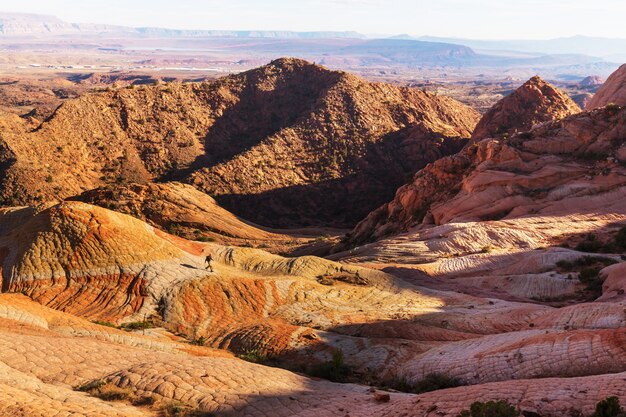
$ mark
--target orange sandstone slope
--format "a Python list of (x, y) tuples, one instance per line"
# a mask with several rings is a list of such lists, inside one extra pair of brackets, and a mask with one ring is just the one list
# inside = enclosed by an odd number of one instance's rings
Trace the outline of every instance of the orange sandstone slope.
[(88, 191), (70, 199), (82, 201), (133, 216), (165, 231), (191, 240), (216, 242), (241, 246), (255, 244), (274, 250), (282, 250), (287, 245), (301, 242), (292, 236), (267, 231), (254, 224), (246, 222), (219, 206), (213, 198), (199, 191), (191, 185), (175, 182), (140, 184), (134, 183), (110, 185)]
[(352, 224), (393, 195), (393, 191), (418, 169), (438, 158), (458, 151), (465, 144), (479, 117), (475, 111), (451, 99), (412, 89), (368, 82), (346, 73), (333, 71), (296, 59), (280, 59), (260, 68), (207, 83), (195, 84), (170, 84), (123, 89), (86, 95), (66, 102), (45, 122), (27, 133), (14, 129), (3, 130), (3, 138), (16, 159), (2, 169), (2, 196), (5, 204), (20, 204), (68, 197), (111, 183), (178, 179), (191, 184), (214, 197), (227, 209), (244, 218), (269, 226), (296, 226), (316, 224), (343, 226)]
[[(4, 292), (19, 292), (65, 313), (55, 312), (10, 293), (0, 297), (0, 343), (0, 395), (17, 396), (28, 411), (42, 409), (35, 399), (42, 396), (49, 405), (75, 411), (82, 404), (94, 415), (146, 415), (152, 410), (103, 402), (68, 388), (101, 379), (131, 392), (177, 402), (205, 412), (271, 415), (278, 409), (284, 415), (332, 415), (349, 408), (354, 414), (399, 416), (436, 405), (442, 415), (454, 415), (477, 399), (509, 399), (527, 410), (562, 412), (560, 404), (586, 410), (609, 393), (624, 396), (624, 391), (609, 392), (626, 371), (623, 348), (623, 306), (614, 300), (558, 309), (534, 303), (522, 303), (418, 287), (386, 273), (312, 257), (284, 258), (260, 251), (189, 242), (158, 231), (135, 218), (78, 202), (38, 209), (4, 209), (0, 218), (0, 241)], [(343, 351), (345, 364), (359, 377), (381, 383), (400, 376), (412, 384), (439, 370), (472, 386), (420, 396), (392, 392), (389, 403), (377, 403), (367, 387), (314, 380), (279, 369), (247, 363), (209, 349), (172, 341), (172, 333), (184, 335), (187, 341), (240, 353), (270, 357), (278, 363), (308, 367), (331, 360), (333, 352)], [(69, 314), (119, 323), (147, 320), (159, 328), (130, 334), (91, 323)], [(569, 390), (553, 390), (553, 386), (572, 387), (566, 376), (577, 374), (576, 385), (587, 391), (571, 400)], [(211, 249), (215, 259), (215, 274), (202, 269), (202, 252)], [(0, 411), (15, 409), (16, 404), (1, 402)], [(543, 268), (527, 261), (525, 267)], [(598, 353), (589, 361), (588, 350)], [(446, 404), (446, 394), (456, 399)], [(541, 397), (534, 387), (543, 387)]]
[(482, 118), (476, 127), (472, 135), (472, 139), (477, 140), (489, 137), (498, 138), (518, 132), (529, 130), (537, 124), (562, 118), (577, 113), (581, 111), (577, 104), (563, 92), (543, 80), (539, 76), (535, 76), (517, 89), (513, 93), (496, 103)]

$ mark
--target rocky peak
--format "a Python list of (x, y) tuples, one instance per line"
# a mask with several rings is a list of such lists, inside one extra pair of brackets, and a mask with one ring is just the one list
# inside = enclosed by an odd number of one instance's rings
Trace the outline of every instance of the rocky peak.
[(540, 76), (534, 76), (511, 94), (498, 102), (483, 116), (473, 133), (472, 138), (476, 140), (492, 137), (500, 137), (520, 131), (530, 130), (535, 124), (559, 119), (580, 112), (578, 105), (563, 92), (545, 81)]

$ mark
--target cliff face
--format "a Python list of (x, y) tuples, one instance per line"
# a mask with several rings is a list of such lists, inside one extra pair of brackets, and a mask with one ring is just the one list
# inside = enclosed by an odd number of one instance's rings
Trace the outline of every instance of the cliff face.
[[(604, 193), (611, 189), (618, 189), (623, 180), (624, 168), (621, 161), (626, 160), (623, 144), (626, 133), (626, 110), (604, 109), (575, 115), (511, 137), (507, 140), (487, 139), (468, 146), (458, 154), (440, 159), (417, 173), (412, 183), (399, 188), (394, 199), (368, 215), (349, 235), (349, 243), (358, 244), (405, 231), (421, 223), (440, 225), (451, 222), (496, 220), (517, 217), (551, 207), (567, 208), (567, 200), (577, 198), (583, 190), (591, 195)], [(602, 199), (590, 199), (588, 204), (596, 204), (598, 210), (602, 210)], [(576, 208), (587, 210), (591, 207), (582, 207), (578, 201)]]
[(228, 209), (243, 217), (263, 224), (277, 226), (319, 224), (350, 225), (392, 196), (394, 190), (416, 171), (435, 159), (459, 151), (479, 118), (475, 111), (451, 99), (431, 95), (422, 91), (366, 82), (346, 73), (330, 71), (302, 60), (280, 59), (262, 68), (203, 84), (173, 84), (125, 89), (88, 95), (67, 102), (31, 133), (8, 131), (3, 137), (16, 155), (16, 163), (2, 172), (4, 202), (21, 203), (68, 197), (109, 183), (176, 179), (190, 183), (213, 196)]
[(580, 112), (578, 105), (563, 92), (536, 76), (532, 78), (512, 93), (495, 104), (482, 118), (476, 127), (472, 135), (472, 139), (477, 140), (483, 139), (488, 137), (499, 138), (505, 135), (511, 135), (517, 132), (530, 130), (536, 124), (559, 119)]
[(598, 90), (588, 104), (587, 109), (593, 109), (605, 106), (609, 104), (626, 105), (626, 65), (623, 65), (612, 74), (609, 77)]

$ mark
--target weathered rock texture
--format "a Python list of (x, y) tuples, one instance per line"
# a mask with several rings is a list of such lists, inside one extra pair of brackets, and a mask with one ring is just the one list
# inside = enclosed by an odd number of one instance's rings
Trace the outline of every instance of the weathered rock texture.
[(112, 185), (88, 191), (72, 199), (83, 201), (133, 216), (165, 231), (193, 240), (214, 241), (225, 244), (243, 245), (252, 243), (275, 250), (284, 248), (288, 243), (299, 242), (293, 237), (263, 230), (258, 226), (244, 221), (218, 205), (214, 199), (189, 185), (175, 182), (162, 183)]
[(593, 109), (605, 106), (609, 104), (626, 105), (626, 65), (623, 65), (612, 74), (609, 77), (598, 90), (587, 106), (588, 109)]
[(530, 130), (533, 126), (545, 122), (559, 119), (580, 112), (578, 105), (566, 94), (543, 80), (539, 77), (535, 76), (509, 95), (498, 102), (484, 115), (476, 127), (472, 135), (472, 139), (478, 140), (490, 137), (499, 138), (519, 132)]
[(48, 119), (28, 134), (14, 128), (3, 132), (3, 139), (15, 158), (0, 167), (4, 204), (20, 204), (72, 196), (109, 183), (180, 179), (213, 196), (228, 209), (248, 220), (269, 226), (332, 225), (352, 225), (371, 210), (390, 198), (407, 177), (428, 163), (459, 150), (477, 123), (477, 112), (451, 99), (417, 90), (367, 82), (346, 73), (332, 71), (297, 59), (281, 59), (258, 69), (226, 77), (211, 83), (148, 86), (91, 94), (67, 101)]
[(504, 220), (539, 214), (554, 215), (593, 213), (621, 213), (621, 201), (626, 183), (624, 166), (620, 163), (626, 132), (626, 110), (605, 109), (572, 116), (514, 136), (508, 140), (483, 140), (468, 147), (458, 154), (438, 160), (416, 174), (413, 182), (400, 188), (393, 200), (373, 212), (354, 229), (347, 240), (354, 244), (375, 240), (387, 235), (405, 231), (422, 223), (438, 225), (456, 222)]

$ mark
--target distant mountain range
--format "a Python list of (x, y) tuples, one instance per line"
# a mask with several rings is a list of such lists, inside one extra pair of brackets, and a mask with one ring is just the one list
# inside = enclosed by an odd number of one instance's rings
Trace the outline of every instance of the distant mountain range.
[(196, 53), (227, 54), (229, 59), (261, 58), (274, 59), (283, 56), (293, 56), (315, 61), (337, 68), (348, 66), (367, 67), (397, 65), (411, 68), (448, 66), (504, 69), (521, 68), (531, 76), (550, 67), (552, 76), (559, 79), (580, 78), (592, 74), (606, 76), (617, 68), (617, 62), (626, 61), (626, 39), (606, 39), (581, 36), (548, 40), (510, 40), (498, 41), (455, 38), (398, 36), (373, 38), (357, 32), (329, 32), (189, 30), (146, 27), (141, 28), (89, 23), (68, 23), (54, 16), (16, 13), (0, 13), (0, 42), (7, 44), (47, 43), (45, 48), (54, 48), (50, 39), (80, 40), (82, 47), (113, 51), (148, 50), (169, 51), (173, 54), (191, 51)]
[(322, 31), (318, 32), (268, 31), (257, 31), (253, 30), (245, 31), (205, 30), (182, 30), (162, 28), (146, 27), (135, 28), (131, 27), (101, 24), (81, 23), (68, 23), (54, 16), (46, 15), (15, 13), (0, 13), (0, 36), (12, 37), (46, 35), (58, 36), (79, 34), (96, 35), (113, 35), (159, 37), (222, 37), (255, 38), (309, 39), (341, 38), (360, 39), (365, 39), (366, 36), (353, 31), (339, 32)]
[(515, 51), (544, 54), (576, 54), (593, 56), (608, 59), (616, 59), (620, 61), (626, 59), (626, 39), (579, 36), (568, 37), (545, 40), (475, 40), (459, 38), (450, 38), (426, 36), (418, 37), (413, 37), (401, 35), (393, 38), (398, 39), (410, 39), (433, 42), (443, 42), (464, 45), (480, 51)]

